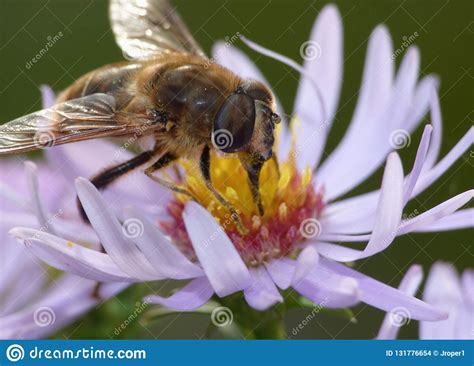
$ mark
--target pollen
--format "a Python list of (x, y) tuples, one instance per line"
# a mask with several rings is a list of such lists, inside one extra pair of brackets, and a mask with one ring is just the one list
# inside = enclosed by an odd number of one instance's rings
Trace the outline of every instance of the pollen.
[[(211, 176), (214, 187), (235, 209), (245, 229), (245, 233), (239, 230), (228, 209), (221, 205), (210, 192), (201, 176), (197, 165), (188, 160), (180, 160), (179, 164), (183, 172), (176, 183), (190, 192), (196, 200), (211, 213), (224, 229), (243, 259), (250, 265), (258, 265), (274, 258), (294, 255), (300, 250), (301, 244), (305, 239), (300, 230), (301, 223), (308, 218), (319, 218), (324, 207), (322, 192), (317, 191), (312, 181), (313, 177), (311, 169), (307, 169), (299, 173), (292, 159), (277, 165), (274, 159), (266, 162), (260, 174), (260, 192), (265, 213), (260, 216), (249, 187), (247, 173), (236, 156), (214, 152), (211, 155)], [(185, 229), (182, 214), (185, 204), (191, 198), (176, 193), (168, 206), (169, 219), (159, 223), (165, 232), (173, 238), (180, 248), (193, 257), (194, 253)]]

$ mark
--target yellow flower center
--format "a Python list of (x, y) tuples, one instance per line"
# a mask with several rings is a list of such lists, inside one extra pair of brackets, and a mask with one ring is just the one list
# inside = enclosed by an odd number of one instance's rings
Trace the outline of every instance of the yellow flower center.
[[(235, 208), (246, 231), (245, 233), (240, 232), (228, 209), (221, 205), (206, 186), (197, 164), (186, 160), (180, 160), (179, 164), (183, 171), (177, 183), (191, 193), (195, 199), (213, 215), (226, 232), (244, 260), (250, 265), (258, 265), (272, 258), (292, 255), (299, 250), (300, 243), (308, 238), (301, 229), (301, 224), (310, 219), (318, 219), (324, 206), (321, 193), (316, 192), (312, 183), (312, 173), (309, 168), (299, 175), (292, 158), (278, 166), (275, 161), (270, 160), (263, 166), (260, 176), (260, 191), (264, 208), (264, 215), (260, 217), (249, 187), (247, 174), (237, 157), (231, 154), (224, 155), (214, 151), (211, 155), (211, 176), (213, 185), (222, 196)], [(182, 220), (182, 213), (185, 203), (191, 198), (181, 194), (176, 194), (168, 206), (170, 220), (161, 223), (162, 227), (190, 257), (195, 257)]]

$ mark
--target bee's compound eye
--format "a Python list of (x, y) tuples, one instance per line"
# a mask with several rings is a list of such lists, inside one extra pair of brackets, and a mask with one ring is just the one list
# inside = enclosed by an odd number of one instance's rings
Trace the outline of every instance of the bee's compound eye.
[(235, 152), (243, 149), (250, 142), (254, 129), (256, 113), (254, 100), (246, 94), (235, 93), (228, 97), (218, 113), (214, 122), (212, 137), (212, 142), (215, 148), (224, 152), (229, 153)]

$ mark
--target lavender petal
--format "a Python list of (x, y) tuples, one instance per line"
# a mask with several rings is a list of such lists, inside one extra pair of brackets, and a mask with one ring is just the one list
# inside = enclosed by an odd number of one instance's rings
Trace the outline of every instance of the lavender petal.
[(342, 81), (343, 70), (342, 66), (343, 54), (343, 29), (341, 17), (335, 5), (328, 5), (322, 9), (312, 29), (310, 39), (301, 46), (300, 52), (305, 60), (304, 68), (307, 73), (313, 76), (321, 90), (326, 114), (325, 118), (319, 118), (319, 113), (314, 112), (322, 109), (319, 99), (310, 80), (303, 75), (299, 85), (295, 102), (295, 113), (301, 121), (301, 129), (298, 143), (301, 147), (296, 156), (296, 163), (301, 171), (308, 166), (313, 169), (317, 166), (321, 158), (325, 144), (338, 103)]
[(107, 253), (114, 262), (125, 272), (132, 277), (144, 280), (154, 280), (161, 279), (164, 277), (152, 267), (150, 263), (139, 249), (135, 245), (132, 240), (134, 235), (126, 237), (128, 227), (121, 225), (110, 208), (106, 203), (97, 189), (87, 180), (79, 177), (76, 181), (76, 188), (78, 196), (89, 219)]
[(135, 238), (135, 242), (156, 270), (168, 278), (175, 279), (188, 279), (205, 275), (201, 268), (194, 264), (182, 253), (178, 249), (142, 212), (135, 208), (131, 208), (125, 211), (128, 213), (126, 221), (135, 219), (143, 225), (143, 234)]
[(183, 215), (184, 222), (196, 254), (202, 267), (217, 295), (223, 297), (246, 288), (250, 285), (251, 279), (249, 271), (234, 246), (221, 227), (210, 214), (207, 210), (194, 202), (189, 202), (186, 206)]
[(466, 209), (460, 210), (449, 215), (443, 217), (431, 223), (423, 225), (423, 227), (417, 229), (416, 232), (437, 232), (463, 229), (470, 228), (474, 227), (474, 209)]
[(265, 266), (272, 279), (277, 286), (283, 290), (285, 290), (289, 288), (295, 272), (296, 267), (294, 261), (287, 258), (281, 258), (269, 261)]
[(165, 298), (157, 295), (149, 295), (143, 300), (147, 303), (158, 304), (171, 309), (182, 311), (192, 311), (204, 305), (212, 296), (214, 292), (212, 287), (207, 278), (203, 277), (200, 277), (193, 280), (181, 289), (169, 297)]
[[(400, 284), (398, 289), (403, 292), (410, 296), (414, 296), (416, 293), (423, 279), (423, 271), (421, 265), (412, 265), (408, 270), (404, 276)], [(396, 339), (399, 330), (401, 326), (405, 323), (405, 319), (395, 319), (398, 321), (394, 321), (392, 313), (388, 313), (385, 317), (376, 339)], [(400, 317), (400, 314), (396, 315)]]
[[(320, 253), (332, 259), (340, 261), (351, 261), (371, 256), (386, 249), (392, 242), (396, 236), (399, 224), (400, 224), (403, 207), (403, 171), (400, 160), (397, 154), (393, 153), (388, 157), (381, 188), (381, 192), (377, 208), (376, 219), (370, 239), (365, 249), (361, 251), (330, 244), (321, 243), (314, 244)], [(325, 240), (324, 235), (321, 235), (321, 240)]]
[[(370, 172), (366, 169), (362, 169), (361, 164), (364, 160), (369, 161), (367, 156), (360, 151), (363, 132), (367, 138), (372, 130), (377, 131), (376, 120), (386, 106), (391, 95), (393, 79), (393, 62), (391, 58), (392, 45), (389, 33), (385, 27), (379, 26), (374, 30), (370, 36), (361, 89), (355, 112), (350, 125), (344, 137), (334, 151), (323, 163), (318, 170), (318, 179), (326, 185), (326, 198), (330, 201), (347, 191), (354, 186)], [(357, 154), (350, 153), (356, 146), (358, 149)], [(340, 173), (344, 172), (345, 179), (341, 179)], [(345, 160), (348, 165), (340, 166)], [(352, 159), (347, 159), (348, 155)], [(348, 175), (352, 179), (347, 179)], [(355, 160), (358, 155), (359, 159)]]
[(309, 274), (298, 282), (292, 283), (292, 287), (302, 295), (311, 300), (311, 301), (324, 307), (333, 308), (339, 308), (352, 306), (356, 304), (360, 301), (360, 296), (357, 281), (350, 277), (341, 275), (323, 266), (317, 265)]
[(109, 282), (113, 281), (120, 282), (127, 282), (138, 281), (138, 279), (130, 276), (123, 271), (112, 261), (108, 255), (84, 247), (54, 236), (39, 230), (24, 228), (15, 228), (10, 230), (10, 234), (25, 242), (25, 245), (38, 257), (50, 265), (61, 270), (73, 273), (79, 276), (99, 281)]
[(320, 263), (324, 267), (341, 275), (351, 277), (357, 281), (360, 291), (360, 300), (370, 305), (388, 312), (392, 311), (395, 307), (402, 307), (411, 318), (418, 320), (435, 321), (442, 320), (447, 318), (447, 313), (427, 303), (406, 294), (399, 290), (389, 286), (341, 264), (322, 258)]
[(448, 216), (470, 201), (474, 196), (474, 189), (457, 195), (448, 200), (413, 218), (405, 221), (401, 225), (398, 234), (401, 235), (414, 231), (422, 229), (426, 226), (436, 222), (444, 217)]
[(42, 108), (45, 109), (52, 107), (55, 103), (56, 101), (56, 97), (54, 92), (49, 85), (43, 84), (44, 85), (40, 85), (40, 89), (42, 97)]
[(283, 299), (280, 294), (273, 281), (264, 267), (261, 266), (250, 270), (250, 273), (252, 277), (252, 284), (244, 290), (244, 296), (248, 304), (255, 309), (262, 311), (266, 310), (278, 302), (283, 302)]

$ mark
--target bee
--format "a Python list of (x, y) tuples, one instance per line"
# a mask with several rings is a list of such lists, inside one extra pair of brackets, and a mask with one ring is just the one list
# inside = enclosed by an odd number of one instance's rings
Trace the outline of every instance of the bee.
[(198, 45), (180, 17), (166, 0), (110, 0), (109, 14), (116, 41), (128, 60), (111, 64), (92, 71), (81, 77), (60, 94), (54, 106), (19, 118), (0, 126), (0, 154), (20, 153), (57, 145), (98, 138), (140, 135), (151, 136), (155, 146), (131, 159), (111, 167), (91, 178), (91, 182), (99, 189), (103, 189), (128, 172), (145, 167), (144, 173), (152, 179), (174, 191), (190, 195), (186, 190), (154, 173), (180, 158), (199, 158), (199, 168), (208, 188), (220, 203), (230, 210), (233, 218), (237, 217), (235, 210), (213, 186), (210, 173), (210, 150), (215, 149), (227, 154), (237, 154), (248, 175), (249, 186), (260, 215), (264, 213), (259, 188), (259, 175), (263, 164), (273, 156), (274, 130), (280, 118), (275, 112), (275, 99), (270, 89), (257, 80), (245, 80), (209, 59)]

